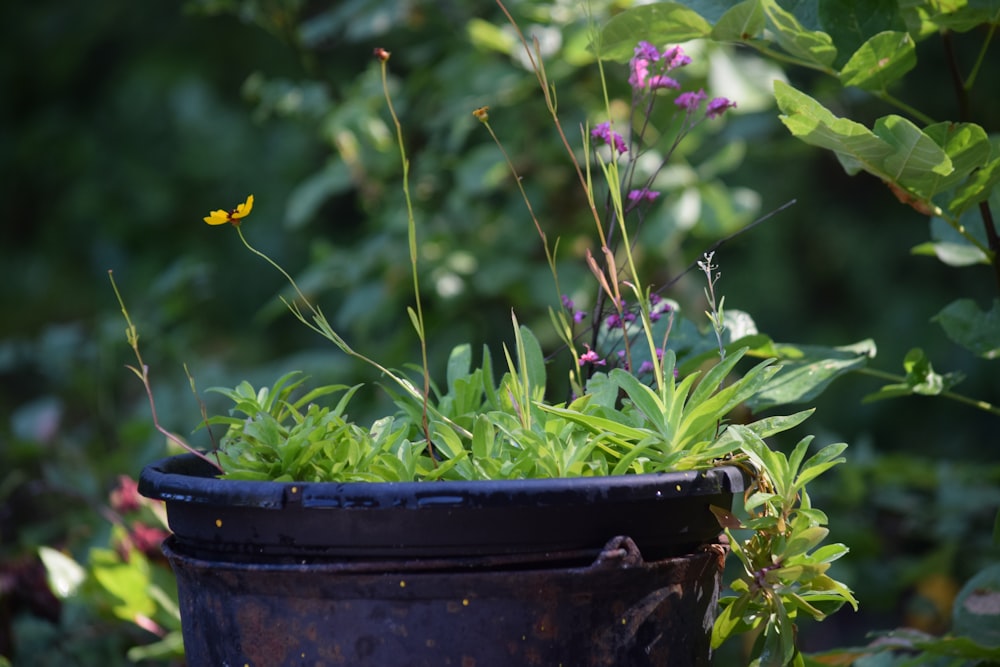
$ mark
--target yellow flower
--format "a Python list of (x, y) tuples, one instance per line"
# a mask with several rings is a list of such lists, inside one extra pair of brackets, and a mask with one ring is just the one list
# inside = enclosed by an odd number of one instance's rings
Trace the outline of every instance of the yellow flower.
[(204, 220), (208, 225), (218, 225), (228, 223), (235, 225), (239, 225), (241, 219), (249, 215), (252, 209), (254, 200), (254, 196), (251, 193), (243, 204), (239, 204), (233, 211), (219, 210), (212, 211)]

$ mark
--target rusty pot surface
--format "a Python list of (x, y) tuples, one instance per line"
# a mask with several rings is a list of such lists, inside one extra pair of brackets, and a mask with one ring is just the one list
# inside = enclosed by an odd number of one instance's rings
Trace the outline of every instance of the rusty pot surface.
[(324, 665), (350, 665), (356, 667), (506, 667), (513, 665), (584, 667), (704, 666), (710, 664), (710, 632), (715, 617), (726, 547), (716, 542), (687, 555), (646, 563), (631, 538), (615, 537), (587, 564), (565, 565), (568, 554), (558, 555), (562, 565), (547, 566), (544, 557), (528, 563), (521, 558), (438, 559), (272, 564), (208, 561), (185, 554), (174, 537), (163, 546), (178, 579), (186, 657), (189, 667)]

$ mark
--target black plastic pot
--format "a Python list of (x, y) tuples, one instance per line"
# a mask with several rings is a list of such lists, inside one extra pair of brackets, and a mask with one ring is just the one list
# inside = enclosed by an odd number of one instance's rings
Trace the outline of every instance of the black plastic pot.
[(187, 454), (151, 464), (141, 474), (139, 489), (144, 496), (165, 500), (172, 536), (164, 548), (178, 579), (185, 644), (189, 666), (347, 664), (381, 666), (456, 665), (499, 666), (527, 664), (581, 666), (705, 665), (710, 659), (709, 641), (726, 548), (718, 543), (719, 525), (709, 507), (731, 508), (734, 494), (744, 489), (742, 473), (733, 466), (698, 472), (592, 478), (475, 482), (307, 484), (218, 480), (204, 460)]

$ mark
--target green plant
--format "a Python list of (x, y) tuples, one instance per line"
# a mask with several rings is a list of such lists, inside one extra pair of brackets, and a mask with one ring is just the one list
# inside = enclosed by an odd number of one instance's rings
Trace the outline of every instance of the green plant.
[[(829, 445), (800, 467), (811, 439), (802, 440), (790, 459), (770, 451), (762, 439), (797, 427), (811, 411), (733, 422), (733, 412), (764, 392), (779, 369), (770, 358), (743, 369), (752, 342), (758, 350), (761, 342), (746, 314), (723, 309), (723, 299), (716, 300), (717, 268), (710, 250), (697, 264), (707, 278), (709, 332), (683, 319), (679, 308), (642, 282), (631, 229), (658, 194), (649, 187), (688, 134), (737, 105), (724, 97), (709, 99), (703, 90), (663, 94), (682, 85), (669, 74), (691, 61), (679, 46), (663, 50), (641, 41), (630, 64), (632, 100), (627, 141), (610, 120), (583, 129), (583, 162), (564, 131), (538, 45), (532, 46), (507, 13), (521, 39), (554, 124), (578, 178), (594, 222), (600, 250), (584, 259), (597, 284), (592, 322), (580, 332), (574, 306), (566, 297), (550, 316), (572, 360), (568, 389), (551, 389), (541, 345), (532, 329), (513, 321), (514, 343), (503, 348), (506, 370), (496, 382), (489, 350), (474, 369), (469, 345), (455, 347), (449, 359), (446, 389), (438, 391), (430, 368), (420, 286), (417, 221), (411, 195), (406, 143), (387, 82), (388, 51), (374, 50), (400, 156), (414, 304), (407, 311), (420, 345), (419, 379), (390, 368), (359, 351), (346, 340), (281, 265), (249, 243), (243, 228), (255, 202), (252, 195), (233, 210), (215, 210), (204, 219), (210, 225), (232, 224), (245, 247), (285, 277), (294, 294), (284, 302), (297, 319), (351, 357), (369, 364), (383, 376), (399, 412), (364, 428), (347, 417), (348, 404), (359, 388), (329, 384), (296, 396), (304, 380), (290, 373), (259, 391), (245, 381), (233, 389), (213, 389), (234, 403), (229, 416), (204, 417), (204, 425), (224, 425), (227, 430), (212, 452), (196, 452), (218, 468), (222, 477), (242, 479), (366, 481), (548, 477), (696, 470), (729, 463), (742, 465), (762, 490), (746, 499), (750, 539), (734, 546), (755, 586), (744, 586), (746, 596), (728, 607), (713, 638), (718, 643), (736, 631), (753, 630), (766, 618), (760, 664), (784, 664), (797, 658), (791, 619), (798, 608), (818, 619), (846, 602), (857, 606), (851, 591), (824, 574), (827, 563), (847, 551), (842, 545), (818, 547), (827, 535), (825, 514), (811, 507), (804, 485), (837, 462), (846, 445)], [(539, 235), (559, 299), (558, 242), (552, 246), (515, 168), (490, 124), (487, 107), (473, 113), (485, 125), (505, 157)], [(156, 416), (149, 376), (138, 347), (138, 336), (119, 295), (138, 366), (131, 369), (143, 383)], [(672, 103), (665, 152), (655, 151), (654, 107)], [(828, 375), (794, 381), (795, 400), (821, 389)], [(603, 216), (592, 171), (595, 162), (607, 190)], [(338, 392), (343, 394), (334, 407), (321, 407), (316, 401)], [(606, 115), (614, 116), (602, 71)], [(642, 155), (657, 156), (652, 167), (639, 167)], [(182, 438), (163, 431), (173, 441), (195, 452)]]

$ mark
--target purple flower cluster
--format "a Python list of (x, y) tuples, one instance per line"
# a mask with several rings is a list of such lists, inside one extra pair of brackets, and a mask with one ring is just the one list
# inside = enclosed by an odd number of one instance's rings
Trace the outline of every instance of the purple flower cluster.
[(630, 191), (626, 197), (631, 201), (636, 202), (647, 201), (651, 202), (658, 198), (660, 194), (659, 192), (650, 190), (646, 187), (641, 189), (635, 189)]
[[(702, 88), (695, 92), (688, 91), (679, 95), (674, 102), (678, 107), (690, 113), (695, 112), (708, 97)], [(736, 102), (730, 100), (724, 97), (717, 97), (710, 100), (708, 103), (705, 114), (707, 118), (712, 119), (719, 117), (727, 110), (736, 107)]]
[[(654, 45), (641, 40), (634, 50), (634, 55), (630, 62), (630, 72), (629, 83), (636, 91), (654, 90), (668, 88), (679, 90), (681, 84), (666, 73), (691, 63), (691, 59), (679, 45), (667, 48), (661, 53)], [(680, 93), (674, 101), (679, 108), (691, 113), (699, 109), (707, 97), (703, 89)], [(724, 97), (717, 97), (709, 101), (705, 114), (708, 119), (720, 117), (726, 110), (736, 107), (736, 103)]]
[(631, 73), (628, 82), (635, 90), (648, 89), (653, 90), (667, 88), (680, 89), (680, 83), (665, 73), (691, 63), (691, 60), (678, 45), (661, 52), (649, 42), (641, 41), (635, 48), (633, 57), (630, 62)]

